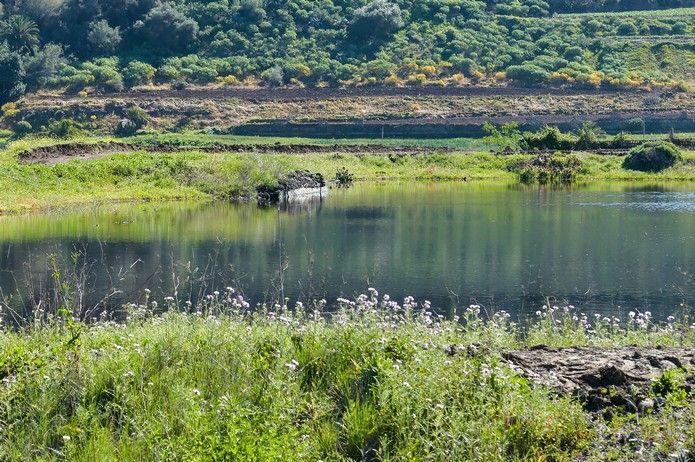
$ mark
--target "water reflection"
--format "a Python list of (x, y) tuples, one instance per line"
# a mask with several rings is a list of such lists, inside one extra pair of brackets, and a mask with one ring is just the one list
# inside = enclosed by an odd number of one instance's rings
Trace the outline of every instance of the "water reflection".
[[(159, 297), (175, 294), (180, 300), (195, 299), (207, 292), (229, 286), (240, 287), (248, 298), (260, 302), (286, 297), (304, 299), (352, 296), (371, 285), (398, 298), (410, 295), (429, 299), (441, 309), (476, 302), (518, 313), (535, 311), (547, 295), (557, 297), (591, 311), (614, 312), (640, 309), (668, 315), (683, 301), (695, 305), (695, 289), (689, 274), (695, 263), (695, 185), (683, 184), (638, 189), (630, 185), (600, 185), (554, 188), (470, 184), (402, 185), (360, 185), (349, 190), (333, 190), (328, 197), (296, 207), (260, 208), (250, 204), (176, 204), (107, 206), (58, 214), (0, 218), (0, 288), (17, 304), (37, 301), (53, 290), (52, 266), (69, 267), (84, 287), (84, 310), (119, 307), (124, 301), (138, 300), (148, 287)], [(89, 275), (77, 277), (88, 268)]]

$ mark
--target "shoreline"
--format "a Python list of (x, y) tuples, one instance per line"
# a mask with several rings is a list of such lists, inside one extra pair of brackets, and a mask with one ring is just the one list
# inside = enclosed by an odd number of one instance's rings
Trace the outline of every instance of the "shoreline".
[[(319, 140), (307, 144), (306, 140), (205, 135), (161, 135), (148, 135), (131, 139), (92, 137), (71, 140), (31, 139), (12, 142), (0, 154), (0, 189), (0, 214), (4, 215), (107, 202), (152, 202), (178, 200), (210, 201), (215, 200), (247, 201), (253, 198), (257, 187), (276, 185), (279, 178), (292, 171), (306, 170), (322, 174), (330, 182), (338, 170), (345, 168), (360, 182), (452, 182), (463, 181), (519, 183), (518, 167), (534, 158), (532, 154), (498, 154), (480, 149), (480, 140)], [(663, 182), (683, 183), (695, 180), (695, 151), (686, 151), (680, 165), (656, 174), (621, 169), (622, 156), (577, 152), (580, 167), (573, 179), (573, 183), (612, 182), (648, 183)], [(21, 159), (21, 152), (37, 149), (45, 154), (37, 156), (38, 162), (27, 163)], [(75, 159), (70, 153), (63, 153), (64, 145), (83, 146)], [(93, 153), (91, 146), (100, 146)]]

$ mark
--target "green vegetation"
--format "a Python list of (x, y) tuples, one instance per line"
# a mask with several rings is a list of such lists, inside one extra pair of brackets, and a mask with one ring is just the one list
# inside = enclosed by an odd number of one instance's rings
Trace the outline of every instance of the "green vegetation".
[[(192, 199), (196, 200), (252, 198), (258, 186), (273, 186), (286, 173), (296, 170), (308, 170), (323, 174), (325, 178), (334, 179), (337, 171), (344, 168), (357, 180), (491, 180), (515, 182), (526, 177), (524, 168), (536, 159), (536, 154), (518, 154), (500, 155), (492, 153), (458, 151), (457, 145), (467, 146), (466, 140), (438, 140), (427, 150), (428, 140), (419, 140), (402, 144), (405, 148), (390, 150), (399, 146), (397, 141), (385, 142), (383, 152), (350, 153), (341, 151), (340, 144), (352, 144), (353, 140), (332, 140), (316, 141), (312, 144), (336, 146), (324, 153), (254, 153), (255, 145), (292, 146), (285, 139), (219, 137), (200, 135), (167, 135), (162, 140), (181, 144), (181, 152), (169, 153), (148, 152), (141, 144), (134, 152), (120, 154), (96, 155), (90, 160), (62, 158), (55, 164), (27, 164), (20, 161), (20, 152), (37, 147), (57, 145), (54, 139), (31, 139), (11, 142), (9, 148), (0, 152), (0, 187), (4, 192), (0, 200), (0, 212), (13, 212), (103, 201)], [(621, 156), (578, 153), (573, 156), (549, 156), (550, 165), (569, 167), (564, 173), (532, 178), (553, 180), (563, 178), (577, 181), (600, 180), (692, 180), (695, 170), (695, 152), (683, 152), (682, 162), (658, 173), (641, 172), (623, 169)], [(205, 153), (195, 148), (222, 140), (249, 143), (249, 152)], [(107, 140), (103, 138), (78, 138), (79, 142), (92, 143)], [(147, 135), (128, 138), (142, 142), (159, 138)], [(413, 152), (408, 152), (407, 146), (413, 146)]]
[[(339, 300), (340, 310), (328, 315), (323, 301), (309, 307), (265, 306), (250, 314), (248, 302), (230, 288), (191, 308), (181, 308), (173, 298), (166, 299), (167, 315), (154, 315), (160, 307), (146, 296), (142, 303), (125, 306), (127, 320), (122, 325), (103, 319), (90, 327), (72, 318), (67, 307), (58, 313), (38, 313), (24, 330), (5, 330), (0, 338), (0, 370), (2, 374), (0, 415), (6, 430), (0, 437), (0, 449), (5, 460), (69, 460), (73, 461), (140, 460), (391, 460), (504, 461), (549, 460), (631, 460), (630, 449), (636, 440), (653, 460), (695, 449), (695, 429), (691, 421), (692, 398), (682, 387), (684, 372), (669, 372), (654, 382), (652, 396), (666, 398), (660, 412), (641, 415), (622, 411), (604, 417), (584, 411), (578, 402), (533, 385), (512, 371), (500, 357), (501, 351), (535, 345), (695, 345), (694, 331), (684, 320), (657, 326), (647, 317), (618, 326), (613, 319), (590, 321), (578, 312), (549, 309), (522, 328), (501, 311), (483, 321), (478, 306), (470, 306), (459, 318), (443, 319), (427, 304), (408, 298), (400, 305), (372, 290), (353, 301)], [(619, 435), (631, 430), (630, 440)]]
[(658, 172), (671, 167), (677, 163), (681, 158), (681, 154), (677, 147), (670, 143), (664, 142), (647, 142), (631, 150), (623, 163), (623, 167), (627, 169), (650, 172)]
[[(293, 86), (360, 85), (462, 85), (499, 82), (509, 79), (521, 84), (630, 87), (643, 85), (685, 87), (692, 81), (693, 25), (692, 8), (650, 14), (654, 8), (692, 7), (692, 0), (649, 2), (605, 2), (522, 0), (430, 0), (426, 2), (407, 0), (291, 2), (249, 0), (227, 1), (170, 0), (166, 2), (135, 0), (120, 4), (104, 0), (53, 0), (47, 3), (33, 0), (4, 0), (0, 18), (0, 103), (18, 98), (26, 91), (57, 87), (76, 94), (85, 91), (117, 92), (138, 85), (168, 84), (180, 89), (192, 84)], [(655, 61), (662, 58), (664, 41), (671, 42), (669, 54), (682, 64), (653, 71), (619, 59), (636, 51)], [(559, 22), (553, 15), (582, 12), (591, 16), (563, 16)], [(612, 40), (620, 37), (640, 38), (639, 42)]]

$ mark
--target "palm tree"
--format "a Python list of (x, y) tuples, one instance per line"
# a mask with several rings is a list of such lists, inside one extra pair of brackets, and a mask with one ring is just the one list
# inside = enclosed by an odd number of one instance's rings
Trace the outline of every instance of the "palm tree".
[(35, 47), (39, 45), (39, 29), (36, 23), (30, 19), (20, 15), (13, 15), (4, 21), (0, 21), (0, 40), (4, 40), (11, 50), (21, 52), (32, 52)]

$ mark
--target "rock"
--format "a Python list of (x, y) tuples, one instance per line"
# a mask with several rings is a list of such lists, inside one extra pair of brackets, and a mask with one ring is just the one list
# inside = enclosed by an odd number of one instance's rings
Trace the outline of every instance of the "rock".
[(664, 397), (660, 396), (655, 399), (655, 409), (657, 409), (657, 410), (661, 408), (666, 404), (666, 400)]
[[(524, 350), (513, 351), (502, 354), (513, 370), (536, 383), (556, 390), (561, 393), (572, 394), (582, 401), (590, 409), (595, 411), (611, 406), (621, 406), (632, 412), (656, 409), (662, 404), (648, 398), (651, 382), (666, 371), (674, 368), (695, 371), (695, 349), (666, 347), (653, 348), (635, 347), (606, 348), (602, 347), (578, 347), (561, 349), (539, 346)], [(690, 374), (683, 387), (688, 390), (695, 382), (695, 378)]]
[(288, 174), (279, 180), (277, 186), (260, 186), (257, 190), (258, 203), (263, 204), (271, 204), (280, 202), (284, 200), (299, 199), (304, 199), (309, 198), (314, 195), (322, 195), (326, 183), (323, 177), (320, 173), (314, 173), (307, 171), (295, 171)]
[(638, 410), (640, 414), (644, 414), (648, 412), (653, 411), (655, 408), (655, 401), (649, 398), (647, 398), (642, 400), (638, 403)]

